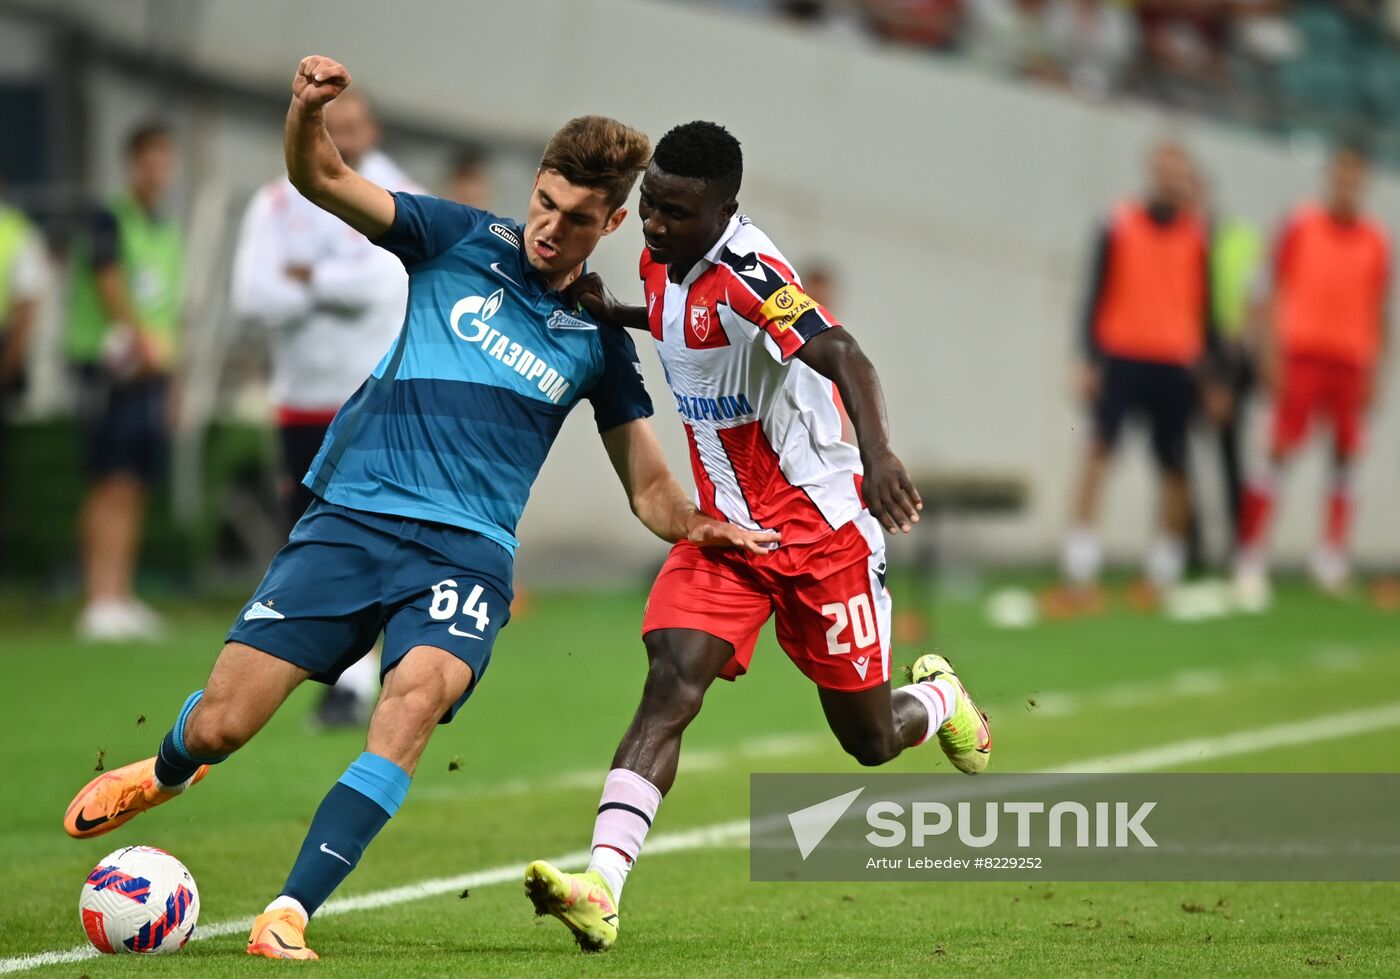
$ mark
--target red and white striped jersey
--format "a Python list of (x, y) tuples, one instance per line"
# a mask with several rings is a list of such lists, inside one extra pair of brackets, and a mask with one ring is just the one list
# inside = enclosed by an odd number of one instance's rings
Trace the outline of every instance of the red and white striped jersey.
[(784, 546), (822, 539), (858, 516), (865, 509), (860, 494), (861, 467), (858, 449), (841, 439), (842, 427), (833, 383), (793, 356), (803, 344), (822, 331), (840, 326), (833, 316), (803, 291), (799, 278), (768, 237), (743, 215), (733, 218), (721, 238), (680, 284), (669, 281), (666, 268), (643, 251), (640, 266), (652, 336), (685, 426), (700, 510), (708, 515), (751, 529), (779, 530)]

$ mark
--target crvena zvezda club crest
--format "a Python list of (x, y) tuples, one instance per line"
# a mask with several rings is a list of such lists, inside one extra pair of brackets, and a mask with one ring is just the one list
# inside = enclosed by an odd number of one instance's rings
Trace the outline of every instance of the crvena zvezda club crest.
[(711, 313), (709, 308), (705, 306), (690, 306), (690, 323), (691, 331), (699, 340), (703, 341), (707, 339), (711, 328)]

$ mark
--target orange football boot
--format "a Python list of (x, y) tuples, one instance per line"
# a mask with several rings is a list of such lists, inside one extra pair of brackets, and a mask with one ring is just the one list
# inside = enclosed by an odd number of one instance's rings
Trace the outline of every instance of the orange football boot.
[(255, 918), (247, 945), (247, 954), (275, 959), (315, 960), (320, 957), (312, 950), (306, 947), (304, 933), (308, 922), (301, 914), (290, 908), (277, 908), (262, 913)]
[[(64, 818), (64, 828), (70, 836), (80, 839), (92, 838), (113, 831), (137, 815), (169, 800), (179, 793), (163, 792), (156, 783), (154, 768), (156, 759), (152, 757), (97, 776), (80, 791), (67, 808)], [(200, 781), (208, 773), (208, 765), (201, 765), (187, 784), (187, 788)]]

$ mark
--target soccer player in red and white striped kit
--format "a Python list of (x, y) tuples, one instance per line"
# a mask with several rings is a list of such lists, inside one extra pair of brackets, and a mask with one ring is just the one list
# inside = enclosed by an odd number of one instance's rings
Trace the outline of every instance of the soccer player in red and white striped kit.
[[(622, 306), (594, 275), (581, 281), (579, 299), (602, 322), (651, 333), (685, 428), (700, 511), (745, 528), (778, 532), (781, 541), (763, 555), (714, 555), (682, 543), (673, 548), (650, 593), (642, 629), (650, 664), (640, 706), (613, 760), (602, 794), (587, 873), (569, 875), (540, 860), (526, 871), (526, 888), (538, 913), (559, 917), (586, 951), (606, 950), (616, 939), (620, 893), (664, 796), (674, 781), (682, 736), (715, 678), (735, 679), (747, 670), (761, 626), (775, 616), (778, 641), (797, 667), (816, 684), (829, 725), (844, 749), (864, 765), (880, 765), (935, 736), (955, 767), (972, 774), (985, 770), (992, 744), (986, 721), (945, 659), (927, 654), (912, 666), (912, 684), (891, 687), (889, 599), (883, 530), (911, 532), (922, 504), (903, 465), (891, 449), (883, 396), (873, 365), (838, 319), (804, 291), (799, 277), (769, 238), (737, 210), (743, 158), (737, 139), (714, 122), (694, 122), (675, 127), (659, 141), (641, 185), (639, 207), (646, 246), (639, 261), (645, 305)], [(840, 404), (849, 412), (859, 447), (842, 440)]]

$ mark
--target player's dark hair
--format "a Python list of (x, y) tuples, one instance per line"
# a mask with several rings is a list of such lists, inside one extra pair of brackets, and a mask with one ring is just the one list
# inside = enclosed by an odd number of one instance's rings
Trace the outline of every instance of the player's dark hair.
[(129, 132), (126, 141), (126, 154), (128, 158), (134, 158), (159, 143), (173, 141), (173, 132), (168, 125), (159, 121), (147, 121), (137, 126)]
[(693, 121), (673, 127), (658, 141), (652, 161), (658, 169), (674, 176), (693, 178), (715, 183), (730, 197), (736, 197), (742, 182), (743, 161), (740, 143), (727, 129), (716, 123), (705, 121)]
[(650, 141), (644, 134), (614, 119), (600, 116), (582, 116), (570, 120), (549, 140), (539, 167), (559, 173), (570, 183), (603, 190), (611, 208), (616, 209), (624, 203), (637, 178), (645, 168), (650, 154)]

